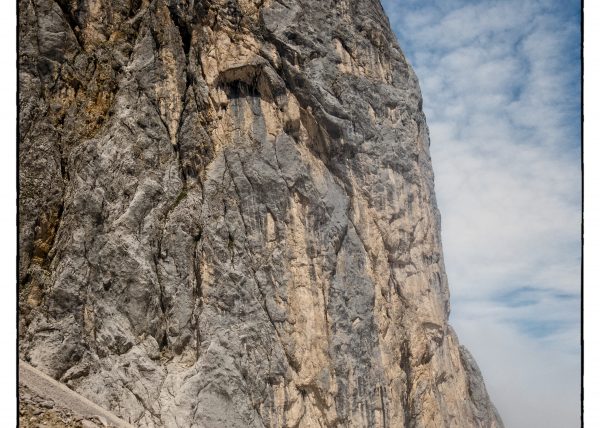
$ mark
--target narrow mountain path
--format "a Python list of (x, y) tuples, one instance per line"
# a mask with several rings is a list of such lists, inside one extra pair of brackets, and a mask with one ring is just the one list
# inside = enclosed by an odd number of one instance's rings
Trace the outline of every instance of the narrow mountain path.
[[(89, 420), (84, 422), (83, 427), (96, 425), (120, 428), (133, 428), (133, 426), (127, 423), (108, 411), (82, 396), (61, 383), (53, 379), (44, 373), (28, 364), (20, 360), (19, 363), (19, 384), (20, 388), (24, 386), (35, 394), (50, 402), (55, 406), (69, 409), (71, 412)], [(96, 424), (92, 423), (93, 419), (98, 422)], [(85, 422), (91, 423), (86, 425)]]

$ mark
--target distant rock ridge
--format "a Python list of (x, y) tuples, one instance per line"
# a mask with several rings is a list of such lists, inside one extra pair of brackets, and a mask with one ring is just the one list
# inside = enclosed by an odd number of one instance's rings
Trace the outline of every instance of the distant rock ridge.
[(429, 137), (416, 76), (401, 51), (378, 0), (19, 0), (19, 357), (138, 427), (502, 427), (502, 422), (488, 396), (478, 367), (448, 324), (449, 300), (429, 151)]

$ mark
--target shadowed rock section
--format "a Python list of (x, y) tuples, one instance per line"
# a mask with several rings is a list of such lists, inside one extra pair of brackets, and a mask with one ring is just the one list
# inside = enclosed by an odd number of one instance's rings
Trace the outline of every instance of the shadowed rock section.
[(429, 151), (429, 140), (417, 79), (399, 48), (378, 0), (152, 0), (19, 0), (19, 168), (20, 201), (19, 322), (20, 357), (138, 427), (502, 427), (502, 423), (488, 397), (479, 370), (448, 324), (449, 305)]

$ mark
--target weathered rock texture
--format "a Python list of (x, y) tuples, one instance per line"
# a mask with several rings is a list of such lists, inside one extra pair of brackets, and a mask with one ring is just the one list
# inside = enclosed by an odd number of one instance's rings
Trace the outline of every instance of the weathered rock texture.
[(19, 0), (20, 353), (22, 358), (123, 418), (145, 427), (501, 427), (473, 359), (461, 348), (448, 322), (448, 291), (441, 250), (439, 217), (434, 196), (428, 136), (417, 79), (399, 48), (378, 0)]

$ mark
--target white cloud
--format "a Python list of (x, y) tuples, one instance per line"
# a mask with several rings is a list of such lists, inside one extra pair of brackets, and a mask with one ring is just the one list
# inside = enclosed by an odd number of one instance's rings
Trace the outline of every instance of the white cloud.
[(396, 0), (382, 1), (403, 48), (420, 78), (429, 128), (438, 202), (442, 216), (442, 234), (453, 309), (452, 320), (461, 339), (474, 353), (482, 369), (488, 388), (508, 427), (561, 427), (578, 425), (579, 413), (580, 168), (579, 163), (579, 50), (578, 3), (555, 0), (462, 1), (407, 2)]

